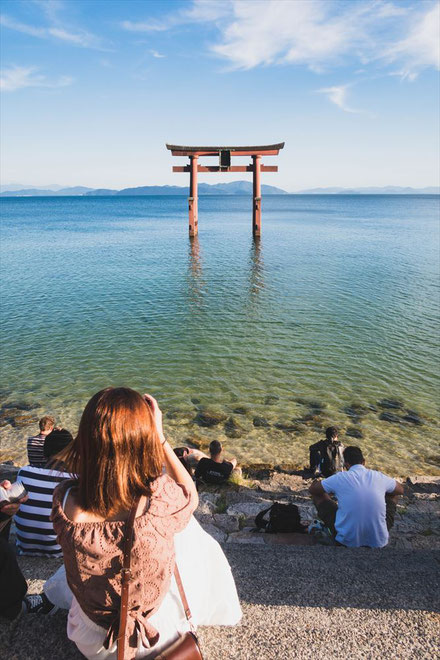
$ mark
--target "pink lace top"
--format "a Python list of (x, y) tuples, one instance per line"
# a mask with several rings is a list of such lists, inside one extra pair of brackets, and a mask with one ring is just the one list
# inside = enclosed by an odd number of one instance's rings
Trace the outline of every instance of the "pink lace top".
[[(152, 483), (152, 495), (148, 510), (134, 520), (134, 539), (131, 560), (132, 577), (129, 590), (129, 615), (127, 625), (127, 645), (130, 649), (130, 659), (135, 657), (139, 634), (145, 647), (153, 646), (159, 640), (159, 633), (148, 621), (149, 616), (156, 612), (169, 588), (175, 562), (173, 536), (188, 524), (192, 511), (189, 496), (185, 488), (164, 473)], [(76, 523), (67, 518), (63, 510), (63, 500), (66, 490), (77, 485), (74, 480), (66, 480), (55, 489), (51, 519), (63, 552), (67, 581), (82, 610), (95, 623), (105, 628), (108, 632), (104, 646), (109, 649), (117, 638), (121, 587), (121, 572), (125, 526), (125, 521), (82, 522)]]

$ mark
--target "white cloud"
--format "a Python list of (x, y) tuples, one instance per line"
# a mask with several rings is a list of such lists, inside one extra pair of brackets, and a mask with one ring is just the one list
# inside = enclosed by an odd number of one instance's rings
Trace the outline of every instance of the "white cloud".
[(335, 86), (319, 89), (317, 93), (322, 93), (326, 95), (330, 101), (340, 108), (346, 112), (353, 113), (357, 113), (362, 112), (350, 107), (347, 102), (347, 90), (350, 85), (343, 85), (339, 86)]
[(157, 50), (151, 49), (149, 52), (153, 57), (158, 59), (165, 58), (166, 56), (158, 52)]
[(438, 66), (439, 32), (439, 5), (437, 0), (428, 0), (410, 4), (381, 0), (359, 0), (355, 1), (336, 0), (194, 0), (190, 7), (171, 13), (160, 20), (124, 21), (122, 25), (127, 30), (139, 32), (164, 31), (188, 23), (211, 23), (220, 33), (219, 42), (210, 47), (213, 53), (228, 62), (232, 69), (251, 69), (259, 66), (292, 64), (306, 66), (317, 74), (350, 60), (355, 59), (365, 66), (373, 63), (380, 66), (401, 65), (400, 75), (412, 78), (423, 69)]
[(232, 0), (193, 0), (192, 6), (167, 15), (161, 20), (154, 19), (145, 21), (140, 21), (134, 22), (130, 20), (122, 21), (121, 26), (126, 30), (136, 32), (161, 32), (183, 24), (194, 23), (212, 22), (229, 15), (232, 7)]
[(122, 27), (126, 30), (134, 32), (145, 32), (164, 31), (170, 28), (170, 24), (163, 22), (153, 20), (151, 21), (139, 22), (135, 22), (128, 20), (126, 20), (121, 23), (121, 27)]
[(79, 46), (92, 49), (105, 50), (102, 46), (100, 38), (88, 32), (81, 30), (74, 32), (66, 29), (60, 26), (38, 27), (22, 23), (6, 15), (0, 16), (0, 24), (4, 27), (35, 37), (44, 39), (53, 38)]
[(432, 67), (440, 69), (440, 4), (437, 4), (428, 10), (425, 15), (421, 16), (411, 29), (407, 37), (397, 42), (387, 49), (385, 55), (390, 61), (397, 62), (402, 62), (402, 68), (397, 72), (403, 77), (412, 80), (416, 77), (421, 70)]
[(70, 85), (74, 80), (69, 76), (60, 76), (56, 81), (48, 81), (45, 75), (37, 73), (38, 69), (35, 67), (12, 66), (3, 70), (0, 75), (0, 89), (5, 92), (10, 92), (29, 87), (40, 87), (51, 88), (64, 87)]

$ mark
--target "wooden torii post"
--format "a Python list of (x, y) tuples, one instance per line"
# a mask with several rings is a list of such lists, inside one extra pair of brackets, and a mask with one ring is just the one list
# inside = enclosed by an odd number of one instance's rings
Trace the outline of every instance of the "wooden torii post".
[[(190, 172), (189, 209), (189, 236), (196, 236), (198, 232), (198, 198), (197, 177), (198, 173), (211, 172), (217, 173), (226, 172), (253, 172), (253, 204), (252, 225), (254, 237), (259, 237), (261, 233), (261, 172), (278, 172), (278, 166), (268, 166), (261, 163), (261, 156), (276, 156), (286, 143), (282, 142), (277, 144), (258, 146), (211, 146), (207, 147), (197, 146), (181, 146), (166, 144), (167, 149), (171, 151), (173, 156), (182, 156), (189, 157), (190, 161), (187, 166), (173, 166), (173, 172)], [(219, 166), (208, 166), (197, 164), (200, 156), (217, 156), (219, 160)], [(248, 165), (231, 165), (232, 156), (252, 156), (252, 163)]]

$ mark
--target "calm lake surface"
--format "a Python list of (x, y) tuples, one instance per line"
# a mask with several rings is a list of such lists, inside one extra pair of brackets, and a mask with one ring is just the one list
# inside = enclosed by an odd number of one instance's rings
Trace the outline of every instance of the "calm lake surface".
[[(44, 413), (54, 413), (58, 422), (74, 432), (84, 405), (93, 393), (107, 385), (126, 385), (156, 395), (164, 411), (166, 428), (174, 444), (218, 438), (242, 461), (304, 464), (309, 444), (319, 439), (322, 426), (338, 424), (343, 442), (365, 448), (369, 464), (396, 474), (440, 474), (438, 442), (439, 420), (439, 196), (264, 196), (262, 239), (254, 244), (251, 232), (251, 200), (247, 197), (206, 196), (199, 199), (199, 238), (191, 243), (187, 235), (187, 198), (178, 196), (128, 197), (2, 198), (1, 203), (2, 406), (0, 458), (25, 459), (25, 438), (35, 425), (25, 426)], [(193, 421), (202, 405), (228, 416), (225, 422), (205, 429)], [(20, 412), (20, 407), (35, 406), (30, 412)]]

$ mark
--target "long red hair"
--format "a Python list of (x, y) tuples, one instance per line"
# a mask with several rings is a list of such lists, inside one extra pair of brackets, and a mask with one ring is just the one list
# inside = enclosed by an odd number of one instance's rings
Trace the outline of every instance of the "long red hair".
[(162, 473), (164, 456), (151, 409), (139, 393), (129, 388), (114, 388), (110, 387), (100, 391), (91, 398), (84, 409), (76, 438), (59, 456), (63, 460), (67, 470), (78, 477), (78, 503), (83, 510), (91, 512), (105, 518), (117, 512), (129, 510), (134, 499), (142, 495), (151, 495), (150, 483)]

